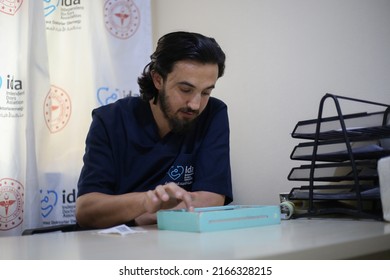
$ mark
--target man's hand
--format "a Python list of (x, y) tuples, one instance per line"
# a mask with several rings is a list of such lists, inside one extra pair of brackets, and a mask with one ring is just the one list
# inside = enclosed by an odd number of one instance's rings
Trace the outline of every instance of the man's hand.
[(151, 214), (156, 212), (161, 209), (169, 209), (173, 208), (179, 204), (179, 203), (183, 202), (189, 212), (194, 210), (192, 203), (193, 200), (190, 192), (188, 192), (180, 187), (174, 183), (169, 183), (167, 184), (158, 186), (153, 190), (146, 192), (144, 202), (144, 207), (146, 211)]

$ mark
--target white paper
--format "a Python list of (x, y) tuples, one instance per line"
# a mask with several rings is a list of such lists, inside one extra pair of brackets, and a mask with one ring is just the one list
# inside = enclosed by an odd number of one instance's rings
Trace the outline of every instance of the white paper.
[(144, 233), (147, 231), (141, 230), (134, 230), (131, 228), (123, 224), (123, 225), (116, 226), (111, 228), (105, 229), (98, 232), (100, 234), (110, 234), (125, 235), (139, 233)]

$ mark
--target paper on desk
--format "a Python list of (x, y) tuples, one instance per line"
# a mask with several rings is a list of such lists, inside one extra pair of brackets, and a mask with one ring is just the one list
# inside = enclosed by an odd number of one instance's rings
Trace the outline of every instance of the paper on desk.
[(125, 225), (120, 225), (114, 227), (102, 230), (97, 233), (102, 234), (110, 234), (125, 235), (137, 233), (143, 233), (147, 231), (141, 230), (134, 230), (129, 227)]

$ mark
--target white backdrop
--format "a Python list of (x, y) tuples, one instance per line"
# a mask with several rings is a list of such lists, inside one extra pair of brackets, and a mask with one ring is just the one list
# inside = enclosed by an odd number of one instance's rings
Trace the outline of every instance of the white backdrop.
[(84, 152), (84, 143), (91, 119), (91, 109), (110, 103), (127, 95), (138, 95), (137, 78), (144, 66), (148, 62), (152, 47), (152, 39), (150, 1), (140, 0), (113, 0), (85, 1), (79, 0), (25, 1), (4, 1), (0, 10), (0, 25), (3, 32), (0, 47), (0, 198), (0, 236), (19, 235), (24, 229), (39, 226), (65, 224), (75, 222), (74, 214), (77, 191), (77, 182), (82, 164), (82, 156)]
[[(279, 204), (279, 193), (288, 192), (294, 187), (299, 187), (301, 182), (292, 182), (287, 180), (287, 176), (293, 167), (300, 163), (290, 159), (291, 152), (300, 141), (291, 137), (291, 133), (298, 121), (317, 117), (319, 102), (325, 93), (331, 93), (390, 104), (390, 55), (390, 0), (384, 0), (239, 0), (151, 0), (153, 12), (153, 34), (155, 42), (162, 34), (176, 30), (186, 30), (198, 32), (214, 37), (220, 44), (227, 56), (225, 74), (217, 83), (212, 95), (225, 101), (229, 108), (231, 139), (231, 159), (234, 200), (234, 204)], [(352, 102), (346, 110), (356, 112)], [(192, 11), (197, 16), (188, 16), (188, 11)]]

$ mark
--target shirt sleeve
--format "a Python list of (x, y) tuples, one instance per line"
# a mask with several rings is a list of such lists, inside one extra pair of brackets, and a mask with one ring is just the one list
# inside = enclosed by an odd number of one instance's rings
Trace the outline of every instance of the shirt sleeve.
[(225, 205), (233, 201), (231, 176), (230, 155), (230, 133), (228, 117), (227, 106), (225, 105), (217, 111), (213, 117), (207, 130), (196, 159), (195, 174), (195, 178), (193, 186), (193, 191), (208, 191), (224, 195), (225, 197)]
[(111, 146), (110, 139), (104, 124), (95, 110), (92, 115), (92, 121), (86, 140), (86, 147), (83, 159), (84, 164), (78, 182), (78, 196), (91, 192), (99, 192), (109, 194), (113, 194), (115, 190), (115, 184), (114, 179), (116, 175), (114, 165), (113, 152)]

